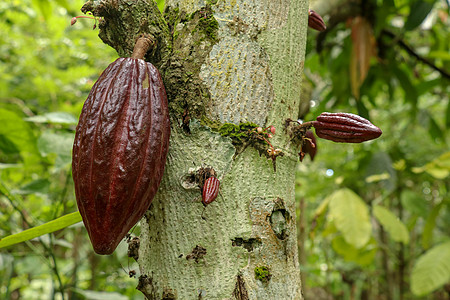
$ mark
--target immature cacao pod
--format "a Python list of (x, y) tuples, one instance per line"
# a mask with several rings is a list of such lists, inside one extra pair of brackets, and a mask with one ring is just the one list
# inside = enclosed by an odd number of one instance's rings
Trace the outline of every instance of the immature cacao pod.
[(352, 143), (359, 143), (377, 138), (382, 134), (381, 130), (369, 121), (357, 115), (346, 113), (331, 113), (325, 112), (317, 117), (317, 121), (313, 121), (312, 124), (315, 129), (316, 135), (321, 138), (331, 140), (335, 142)]
[(203, 187), (202, 198), (202, 202), (205, 206), (209, 204), (215, 200), (217, 198), (219, 190), (220, 182), (216, 177), (209, 177), (205, 182)]
[(121, 240), (140, 219), (148, 208), (158, 189), (164, 170), (168, 150), (170, 131), (167, 97), (161, 77), (157, 69), (151, 64), (140, 59), (130, 58), (119, 58), (104, 71), (94, 85), (83, 107), (75, 136), (72, 167), (77, 204), (95, 251), (99, 254), (111, 254)]
[(308, 13), (308, 27), (320, 31), (324, 31), (326, 30), (326, 26), (322, 18), (318, 13), (313, 10), (309, 10)]
[(311, 130), (307, 130), (306, 133), (305, 137), (309, 139), (309, 141), (305, 141), (304, 144), (302, 151), (306, 154), (309, 154), (312, 162), (317, 152), (317, 144), (316, 139), (312, 131)]

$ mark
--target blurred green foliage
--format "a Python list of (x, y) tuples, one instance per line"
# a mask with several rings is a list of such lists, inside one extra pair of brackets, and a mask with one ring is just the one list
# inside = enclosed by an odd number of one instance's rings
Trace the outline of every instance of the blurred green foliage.
[[(304, 227), (299, 227), (304, 243), (299, 245), (306, 297), (323, 293), (325, 299), (447, 299), (450, 288), (450, 208), (450, 134), (450, 93), (449, 7), (446, 1), (379, 1), (341, 1), (339, 7), (315, 7), (317, 11), (325, 11), (324, 18), (329, 26), (326, 32), (320, 33), (309, 31), (305, 69), (305, 95), (310, 95), (311, 107), (304, 121), (312, 120), (323, 111), (356, 113), (365, 117), (382, 129), (383, 134), (379, 139), (361, 144), (340, 144), (318, 139), (318, 152), (314, 161), (306, 161), (298, 167), (296, 196), (304, 210), (298, 214)], [(353, 27), (356, 18), (364, 18), (370, 25), (374, 43), (366, 42), (365, 47), (371, 47), (373, 55), (369, 56), (354, 51), (354, 43), (365, 41), (354, 36), (361, 29)], [(367, 75), (359, 86), (353, 86), (351, 62), (354, 58), (368, 61)], [(351, 93), (356, 88), (359, 93)]]
[[(400, 0), (340, 1), (340, 10), (331, 8), (323, 15), (329, 27), (325, 33), (308, 32), (303, 100), (311, 103), (310, 111), (303, 118), (310, 121), (323, 111), (356, 113), (368, 118), (384, 131), (380, 139), (362, 144), (337, 144), (323, 140), (318, 140), (318, 153), (313, 163), (306, 159), (298, 165), (296, 197), (303, 209), (299, 215), (303, 237), (299, 245), (305, 291), (317, 299), (321, 293), (331, 299), (445, 299), (450, 279), (450, 215), (449, 176), (450, 172), (449, 133), (450, 122), (449, 79), (450, 59), (448, 39), (449, 7), (445, 1)], [(95, 80), (117, 54), (98, 39), (93, 20), (81, 19), (70, 27), (70, 19), (78, 14), (84, 1), (48, 0), (8, 0), (0, 2), (0, 169), (0, 237), (10, 235), (76, 211), (70, 167), (74, 129), (84, 101)], [(126, 244), (122, 243), (112, 257), (94, 255), (82, 224), (78, 223), (67, 228), (0, 251), (0, 299), (61, 299), (61, 291), (67, 299), (144, 299), (135, 288), (137, 280), (128, 276), (128, 271), (137, 268), (126, 256)], [(365, 20), (373, 40), (354, 37), (356, 16)], [(354, 46), (360, 42), (372, 48), (374, 55), (358, 53)], [(353, 66), (367, 64), (367, 76), (361, 76)], [(157, 1), (161, 11), (165, 1)], [(352, 5), (353, 9), (345, 10), (346, 5)]]

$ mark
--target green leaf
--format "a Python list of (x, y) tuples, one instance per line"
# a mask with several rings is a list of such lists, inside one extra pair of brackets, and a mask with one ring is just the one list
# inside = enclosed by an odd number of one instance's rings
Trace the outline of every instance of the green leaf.
[(360, 248), (367, 244), (371, 236), (371, 224), (367, 205), (359, 196), (349, 189), (340, 189), (329, 196), (329, 217), (333, 220), (336, 227), (343, 235), (346, 242), (350, 244), (356, 248)]
[(157, 5), (160, 11), (163, 12), (164, 8), (165, 1), (163, 0), (157, 0)]
[(431, 246), (433, 238), (433, 233), (434, 229), (436, 226), (436, 220), (441, 210), (444, 205), (444, 202), (441, 202), (433, 208), (428, 217), (425, 223), (425, 224), (422, 235), (422, 248), (427, 249)]
[(128, 300), (129, 298), (116, 292), (101, 292), (89, 290), (84, 290), (76, 288), (72, 290), (85, 298), (87, 300), (102, 300), (106, 299), (111, 300)]
[(13, 142), (4, 135), (2, 134), (0, 134), (0, 152), (2, 152), (6, 154), (12, 154), (19, 153), (20, 151)]
[(47, 156), (52, 153), (56, 154), (55, 167), (58, 170), (66, 166), (71, 163), (71, 156), (74, 137), (74, 133), (60, 132), (55, 132), (48, 130), (43, 132), (43, 133), (38, 140), (38, 146), (39, 150), (43, 156)]
[(430, 2), (419, 0), (414, 2), (413, 2), (410, 8), (410, 13), (405, 23), (404, 28), (404, 29), (408, 31), (412, 30), (421, 24), (425, 19), (426, 18), (433, 7), (434, 3), (434, 1)]
[(418, 93), (415, 87), (412, 83), (409, 77), (406, 72), (399, 68), (395, 66), (391, 66), (391, 70), (397, 79), (405, 94), (405, 99), (409, 101), (413, 106), (415, 110), (417, 106), (418, 97)]
[(408, 230), (404, 224), (391, 212), (387, 209), (381, 206), (377, 205), (373, 207), (373, 211), (374, 215), (383, 227), (389, 234), (393, 240), (397, 242), (401, 242), (405, 244), (409, 244), (409, 235)]
[(445, 119), (446, 128), (449, 129), (450, 127), (450, 99), (449, 99), (447, 104), (446, 113), (446, 121)]
[(37, 7), (43, 15), (44, 19), (48, 20), (51, 16), (52, 14), (52, 2), (51, 4), (49, 0), (32, 0), (33, 5)]
[[(393, 167), (393, 163), (388, 153), (382, 152), (378, 152), (373, 154), (367, 167), (366, 176), (366, 182), (376, 179), (381, 179), (376, 183), (382, 187), (389, 191), (393, 191), (395, 189), (397, 182), (397, 172)], [(371, 177), (377, 174), (379, 178), (375, 177)], [(375, 180), (371, 182), (376, 182)]]
[(40, 236), (46, 234), (57, 231), (76, 223), (83, 221), (79, 212), (74, 212), (44, 224), (28, 229), (16, 234), (5, 237), (0, 240), (0, 248), (2, 248), (23, 242)]
[(50, 181), (47, 179), (42, 178), (33, 181), (23, 186), (17, 191), (12, 191), (16, 194), (23, 194), (42, 193), (48, 193), (48, 192), (50, 185)]
[(25, 120), (31, 122), (42, 123), (59, 124), (76, 125), (78, 121), (72, 114), (65, 112), (51, 112), (41, 115), (39, 115), (26, 118)]
[(446, 152), (425, 165), (421, 167), (415, 167), (411, 169), (415, 173), (419, 173), (426, 172), (432, 176), (438, 179), (444, 179), (450, 175), (450, 151)]
[(426, 200), (418, 194), (410, 190), (403, 190), (400, 198), (402, 204), (404, 208), (413, 214), (425, 218), (427, 214), (428, 210), (428, 206)]
[(419, 258), (413, 268), (411, 276), (411, 291), (417, 296), (423, 296), (439, 288), (445, 284), (450, 280), (450, 241), (439, 245), (435, 246), (421, 256)]
[(13, 146), (8, 143), (13, 143), (16, 149), (20, 149), (21, 153), (25, 152), (34, 153), (38, 151), (35, 147), (35, 140), (30, 128), (28, 124), (21, 119), (17, 114), (11, 111), (4, 109), (0, 108), (0, 135), (3, 136), (3, 141), (9, 144), (9, 148)]
[(376, 241), (373, 239), (361, 249), (358, 249), (347, 243), (342, 236), (338, 236), (332, 240), (332, 245), (333, 249), (347, 261), (352, 261), (364, 266), (370, 265), (375, 257), (377, 250), (376, 245)]

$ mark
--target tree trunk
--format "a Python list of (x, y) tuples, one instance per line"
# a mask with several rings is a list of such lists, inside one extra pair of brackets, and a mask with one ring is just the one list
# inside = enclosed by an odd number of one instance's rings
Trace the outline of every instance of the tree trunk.
[[(130, 56), (133, 44), (140, 33), (151, 33), (157, 41), (158, 48), (146, 56), (162, 73), (169, 101), (172, 131), (166, 169), (159, 191), (146, 215), (142, 220), (138, 261), (141, 272), (138, 289), (149, 299), (302, 299), (296, 235), (294, 184), (298, 149), (284, 129), (284, 123), (287, 118), (297, 119), (307, 28), (307, 0), (167, 0), (163, 19), (151, 1), (110, 0), (85, 3), (84, 9), (102, 17), (99, 26), (102, 40), (115, 48), (121, 56)], [(240, 141), (235, 133), (221, 131), (222, 125), (241, 125), (248, 121), (262, 127), (274, 125), (277, 133), (270, 140), (274, 147), (282, 150), (284, 155), (276, 158), (276, 173), (272, 160), (267, 155), (266, 148), (244, 147), (247, 141)], [(220, 196), (205, 208), (201, 202), (201, 191), (192, 176), (199, 167), (213, 167), (220, 180)]]

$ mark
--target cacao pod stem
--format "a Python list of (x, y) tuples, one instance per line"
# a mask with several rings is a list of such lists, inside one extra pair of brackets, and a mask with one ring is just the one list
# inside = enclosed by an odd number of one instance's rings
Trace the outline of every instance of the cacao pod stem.
[(155, 39), (151, 35), (147, 34), (142, 36), (136, 41), (136, 42), (131, 58), (139, 59), (143, 59), (148, 50), (153, 49), (156, 45)]

